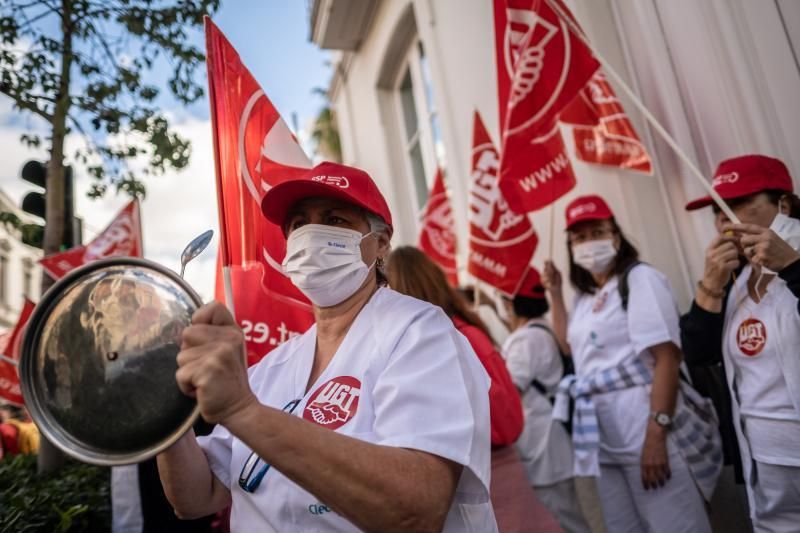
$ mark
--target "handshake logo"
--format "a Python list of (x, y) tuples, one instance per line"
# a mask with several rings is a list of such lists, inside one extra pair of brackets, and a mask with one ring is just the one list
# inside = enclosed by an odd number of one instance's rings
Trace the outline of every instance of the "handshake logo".
[(303, 414), (303, 418), (330, 429), (337, 429), (354, 417), (357, 411), (361, 385), (359, 380), (351, 376), (339, 376), (328, 381), (315, 391), (309, 400)]

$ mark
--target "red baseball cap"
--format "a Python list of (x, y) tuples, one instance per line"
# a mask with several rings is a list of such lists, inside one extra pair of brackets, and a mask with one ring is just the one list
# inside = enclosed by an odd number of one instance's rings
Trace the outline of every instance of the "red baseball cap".
[(372, 179), (366, 172), (360, 169), (332, 162), (323, 162), (295, 178), (281, 183), (268, 190), (262, 199), (261, 208), (264, 215), (269, 221), (282, 226), (290, 209), (300, 200), (310, 197), (326, 197), (339, 199), (358, 206), (382, 218), (392, 228), (391, 214), (385, 199)]
[(545, 290), (541, 282), (540, 273), (534, 268), (530, 266), (522, 282), (518, 291), (515, 296), (536, 299), (545, 299)]
[[(793, 193), (793, 184), (787, 168), (783, 162), (777, 159), (761, 155), (745, 155), (721, 161), (714, 175), (712, 185), (714, 190), (724, 199), (733, 199), (748, 196), (766, 190), (780, 190)], [(713, 200), (709, 195), (687, 203), (685, 208), (690, 211), (702, 208), (712, 204)]]
[(594, 195), (588, 195), (579, 197), (572, 201), (567, 207), (565, 212), (566, 216), (566, 228), (569, 229), (576, 224), (580, 222), (592, 220), (603, 220), (613, 218), (613, 213), (605, 202), (600, 196)]

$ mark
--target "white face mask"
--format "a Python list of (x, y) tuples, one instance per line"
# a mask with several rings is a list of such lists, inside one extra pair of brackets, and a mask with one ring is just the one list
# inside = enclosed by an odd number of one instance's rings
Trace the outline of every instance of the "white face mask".
[[(800, 220), (795, 219), (779, 212), (775, 217), (769, 228), (794, 249), (800, 251)], [(767, 274), (775, 274), (777, 273), (765, 267), (762, 267), (762, 275)]]
[(282, 265), (284, 273), (301, 292), (314, 304), (319, 307), (329, 307), (339, 304), (351, 296), (362, 286), (374, 264), (367, 266), (362, 259), (360, 247), (361, 241), (372, 233), (362, 235), (359, 231), (316, 224), (307, 224), (291, 233), (287, 241), (287, 252)]
[(616, 257), (617, 252), (612, 239), (602, 239), (583, 242), (572, 247), (574, 261), (578, 265), (592, 273), (599, 274), (606, 272), (606, 271)]

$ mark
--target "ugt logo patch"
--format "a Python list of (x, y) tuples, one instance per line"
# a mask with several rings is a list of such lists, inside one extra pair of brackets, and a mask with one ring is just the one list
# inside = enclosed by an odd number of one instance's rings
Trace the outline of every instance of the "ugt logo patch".
[(767, 338), (766, 326), (761, 321), (751, 318), (743, 321), (740, 325), (737, 331), (737, 343), (740, 350), (746, 355), (752, 357), (758, 355), (764, 348)]
[(361, 384), (359, 380), (351, 376), (340, 376), (331, 379), (318, 388), (311, 396), (303, 412), (303, 418), (333, 430), (338, 429), (355, 416), (358, 406)]

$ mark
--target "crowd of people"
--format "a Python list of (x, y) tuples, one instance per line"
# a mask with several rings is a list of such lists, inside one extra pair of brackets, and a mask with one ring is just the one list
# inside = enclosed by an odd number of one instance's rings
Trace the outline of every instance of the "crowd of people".
[[(590, 531), (576, 488), (577, 479), (593, 478), (606, 532), (711, 532), (708, 510), (723, 464), (735, 464), (754, 531), (792, 531), (800, 521), (800, 456), (793, 446), (800, 434), (800, 360), (800, 205), (786, 167), (776, 159), (754, 154), (721, 162), (712, 184), (739, 220), (729, 220), (708, 197), (689, 203), (688, 211), (712, 205), (718, 234), (705, 252), (705, 270), (690, 310), (681, 317), (668, 280), (656, 267), (643, 261), (604, 199), (595, 195), (576, 198), (566, 209), (567, 276), (576, 296), (569, 307), (564, 298), (564, 275), (550, 260), (540, 273), (531, 268), (514, 296), (494, 301), (450, 287), (442, 270), (420, 250), (406, 246), (391, 250), (392, 215), (372, 179), (359, 169), (327, 162), (269, 190), (261, 204), (266, 219), (282, 227), (288, 243), (284, 271), (313, 304), (316, 323), (308, 332), (285, 343), (249, 371), (244, 367), (242, 334), (224, 306), (215, 302), (200, 309), (183, 335), (177, 380), (182, 391), (197, 398), (204, 419), (218, 424), (208, 437), (188, 434), (157, 459), (166, 495), (180, 517), (199, 517), (230, 507), (232, 530), (299, 530)], [(716, 373), (728, 387), (715, 388), (705, 381)]]

